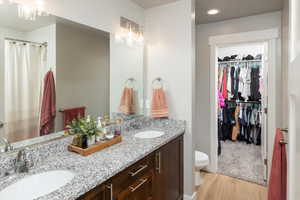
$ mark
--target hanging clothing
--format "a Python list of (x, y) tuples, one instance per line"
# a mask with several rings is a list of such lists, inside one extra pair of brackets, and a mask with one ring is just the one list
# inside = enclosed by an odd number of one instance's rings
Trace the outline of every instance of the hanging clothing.
[(240, 71), (241, 71), (240, 67), (237, 67), (236, 71), (235, 69), (235, 76), (234, 74), (235, 79), (234, 86), (234, 99), (239, 99), (239, 93), (238, 95), (239, 89), (239, 81), (240, 81), (239, 79), (240, 75)]
[(224, 67), (223, 78), (222, 91), (222, 95), (226, 100), (228, 96), (227, 91), (227, 69), (228, 68)]
[(260, 68), (252, 68), (251, 73), (251, 93), (250, 97), (251, 95), (251, 100), (253, 101), (257, 101), (261, 99), (261, 95), (259, 89), (260, 88), (259, 85), (260, 80), (258, 79), (260, 79), (259, 74), (260, 74), (259, 69)]
[(230, 72), (231, 82), (230, 89), (231, 87), (230, 92), (230, 97), (233, 98), (234, 97), (235, 89), (235, 67), (233, 67), (235, 66), (231, 67)]
[(242, 94), (242, 96), (246, 101), (248, 100), (250, 95), (251, 95), (251, 69), (248, 65), (247, 68), (244, 87)]
[(239, 120), (240, 106), (237, 106), (235, 112), (235, 119), (236, 123), (233, 128), (232, 133), (232, 140), (235, 141), (236, 141), (240, 133), (240, 124)]
[(50, 70), (46, 75), (44, 81), (44, 87), (42, 103), (41, 111), (40, 128), (40, 134), (41, 136), (50, 134), (50, 133), (54, 132), (55, 121), (56, 113), (56, 99), (55, 82), (53, 72)]

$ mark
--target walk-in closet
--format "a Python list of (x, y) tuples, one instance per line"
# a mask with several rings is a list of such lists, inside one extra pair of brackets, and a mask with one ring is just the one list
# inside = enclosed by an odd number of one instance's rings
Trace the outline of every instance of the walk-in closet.
[(265, 88), (267, 87), (266, 81), (267, 73), (265, 63), (267, 60), (266, 54), (267, 48), (263, 43), (255, 43), (251, 44), (242, 44), (223, 47), (218, 49), (218, 81), (217, 85), (218, 97), (218, 152), (218, 173), (237, 178), (264, 185), (266, 176), (266, 167), (264, 163), (266, 148), (265, 140), (266, 136), (265, 124), (266, 120), (265, 110), (266, 111), (267, 96)]

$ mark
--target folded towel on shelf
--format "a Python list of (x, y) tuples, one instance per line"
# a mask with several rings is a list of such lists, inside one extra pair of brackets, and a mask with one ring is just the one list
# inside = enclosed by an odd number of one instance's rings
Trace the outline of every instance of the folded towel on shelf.
[(134, 114), (135, 110), (134, 99), (134, 92), (133, 88), (124, 88), (119, 109), (120, 112), (127, 115), (132, 114)]
[(157, 89), (153, 89), (153, 93), (152, 104), (151, 116), (154, 118), (158, 118), (167, 117), (169, 116), (168, 107), (166, 100), (165, 92), (164, 92), (163, 88), (155, 88)]

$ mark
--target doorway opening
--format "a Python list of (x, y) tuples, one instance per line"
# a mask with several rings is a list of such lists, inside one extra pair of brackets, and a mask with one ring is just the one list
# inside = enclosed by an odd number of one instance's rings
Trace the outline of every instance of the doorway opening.
[(249, 43), (244, 43), (224, 45), (218, 47), (216, 53), (217, 65), (217, 76), (216, 91), (218, 92), (217, 101), (217, 134), (218, 145), (217, 172), (224, 175), (256, 183), (262, 185), (266, 185), (267, 175), (267, 166), (265, 161), (267, 157), (267, 113), (265, 112), (267, 107), (268, 69), (268, 44), (265, 42), (253, 42)]

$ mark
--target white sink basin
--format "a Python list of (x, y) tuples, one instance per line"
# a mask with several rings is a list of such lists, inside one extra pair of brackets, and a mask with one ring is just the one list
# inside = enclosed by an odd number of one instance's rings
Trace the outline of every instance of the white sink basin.
[(161, 131), (143, 131), (145, 132), (140, 132), (136, 134), (135, 135), (134, 137), (142, 139), (151, 139), (160, 137), (164, 135), (165, 133)]
[(56, 190), (57, 190), (71, 181), (75, 175), (69, 171), (58, 170), (56, 171), (51, 171), (30, 176), (26, 177), (15, 183), (9, 186), (0, 192), (0, 200), (32, 200), (39, 197), (46, 195)]

